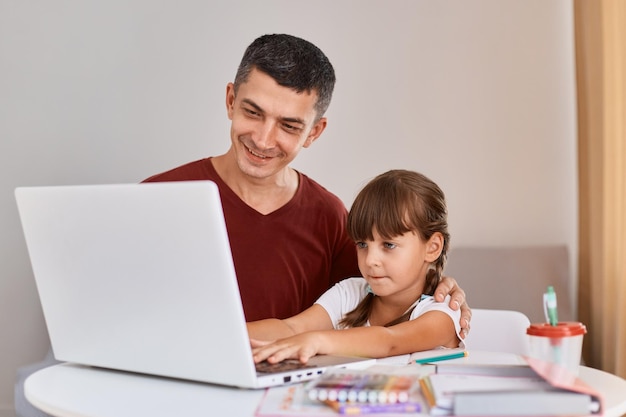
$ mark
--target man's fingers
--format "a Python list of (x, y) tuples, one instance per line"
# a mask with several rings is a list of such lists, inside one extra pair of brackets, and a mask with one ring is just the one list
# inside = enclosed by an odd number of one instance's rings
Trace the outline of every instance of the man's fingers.
[(451, 294), (451, 290), (453, 293), (456, 286), (457, 288), (456, 282), (453, 278), (445, 276), (444, 275), (437, 286), (434, 296), (437, 302), (443, 302), (447, 294)]
[(464, 304), (462, 307), (461, 320), (460, 319), (461, 331), (461, 336), (464, 340), (469, 333), (471, 326), (470, 327), (471, 315), (471, 309), (466, 305), (468, 304)]
[(469, 324), (471, 320), (472, 316), (472, 312), (470, 308), (467, 304), (468, 303), (465, 303), (460, 306), (461, 312), (461, 318), (466, 322), (465, 326), (462, 320), (462, 324), (461, 322), (462, 327), (466, 327), (469, 328)]

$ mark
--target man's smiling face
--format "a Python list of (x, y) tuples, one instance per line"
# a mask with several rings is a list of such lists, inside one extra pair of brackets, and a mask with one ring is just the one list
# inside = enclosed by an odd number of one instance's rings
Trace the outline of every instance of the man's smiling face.
[(226, 101), (229, 118), (232, 122), (231, 127), (231, 140), (239, 168), (245, 174), (258, 179), (268, 178), (281, 173), (298, 154), (302, 148), (308, 147), (324, 130), (326, 123), (325, 117), (317, 120), (315, 108), (317, 93), (313, 91), (299, 93), (289, 88), (278, 85), (271, 76), (254, 69), (249, 75), (248, 80), (240, 85), (236, 94), (232, 83), (228, 85)]

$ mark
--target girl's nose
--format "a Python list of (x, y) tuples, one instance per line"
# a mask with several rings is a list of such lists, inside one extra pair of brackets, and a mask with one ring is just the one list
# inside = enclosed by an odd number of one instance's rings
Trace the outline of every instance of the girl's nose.
[(380, 260), (376, 251), (374, 250), (368, 250), (366, 257), (366, 264), (369, 266), (373, 266), (375, 267), (380, 266)]

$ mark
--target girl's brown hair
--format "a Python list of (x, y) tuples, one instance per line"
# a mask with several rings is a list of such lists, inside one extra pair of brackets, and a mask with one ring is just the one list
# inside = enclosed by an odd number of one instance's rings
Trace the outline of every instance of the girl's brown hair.
[[(433, 295), (441, 276), (446, 261), (450, 238), (447, 220), (447, 208), (443, 191), (430, 179), (417, 172), (405, 170), (392, 170), (377, 176), (360, 191), (351, 207), (348, 217), (348, 233), (355, 242), (375, 239), (372, 233), (375, 229), (382, 238), (387, 239), (409, 232), (415, 232), (423, 241), (427, 241), (435, 233), (441, 233), (443, 237), (443, 245), (441, 253), (427, 274), (423, 294)], [(371, 312), (374, 294), (368, 294), (355, 309), (346, 315), (340, 322), (341, 327), (356, 327), (364, 325), (367, 321)], [(404, 315), (385, 325), (389, 326), (409, 319), (410, 311)]]

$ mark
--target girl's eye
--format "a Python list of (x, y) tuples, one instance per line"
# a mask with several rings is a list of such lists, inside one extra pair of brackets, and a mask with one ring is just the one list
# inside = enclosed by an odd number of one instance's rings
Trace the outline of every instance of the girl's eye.
[(367, 247), (367, 243), (360, 241), (361, 242), (356, 242), (356, 244), (357, 248), (362, 249), (363, 249)]
[(393, 249), (397, 246), (393, 243), (387, 242), (384, 242), (383, 245), (386, 249)]

